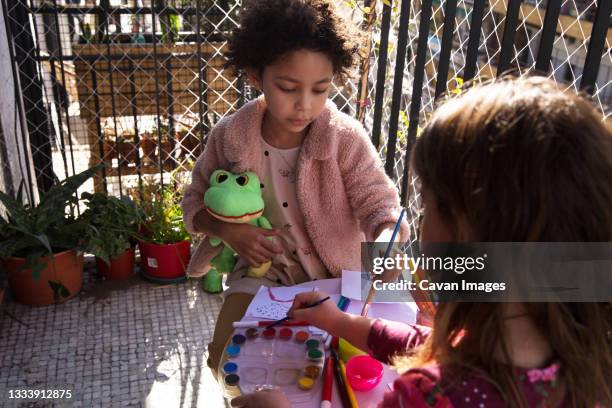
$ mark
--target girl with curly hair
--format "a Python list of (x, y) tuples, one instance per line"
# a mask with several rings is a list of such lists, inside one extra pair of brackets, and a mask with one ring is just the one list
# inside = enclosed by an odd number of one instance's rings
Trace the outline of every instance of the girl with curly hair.
[[(239, 260), (227, 280), (229, 287), (224, 294), (225, 299), (217, 319), (213, 340), (209, 345), (209, 367), (216, 369), (234, 322), (242, 318), (247, 307), (260, 286), (292, 285), (313, 280), (340, 276), (342, 269), (360, 269), (360, 244), (364, 241), (389, 241), (400, 210), (399, 196), (393, 182), (386, 176), (380, 159), (363, 127), (358, 121), (339, 111), (328, 98), (335, 78), (346, 76), (352, 69), (360, 50), (359, 35), (355, 28), (342, 20), (331, 3), (325, 0), (251, 0), (242, 11), (240, 24), (229, 40), (228, 65), (245, 73), (251, 84), (264, 94), (217, 123), (208, 138), (205, 150), (196, 163), (192, 173), (192, 183), (187, 189), (183, 201), (184, 219), (189, 232), (219, 237), (240, 255)], [(244, 224), (225, 223), (213, 218), (205, 209), (202, 197), (209, 185), (209, 177), (216, 168), (238, 173), (253, 171), (259, 176), (265, 205), (264, 215), (275, 228), (267, 230)], [(187, 269), (190, 276), (206, 275), (210, 261), (217, 252), (205, 240), (196, 251)], [(270, 261), (272, 266), (262, 278), (247, 275), (248, 266), (257, 266)], [(400, 238), (407, 240), (408, 226), (403, 223)]]

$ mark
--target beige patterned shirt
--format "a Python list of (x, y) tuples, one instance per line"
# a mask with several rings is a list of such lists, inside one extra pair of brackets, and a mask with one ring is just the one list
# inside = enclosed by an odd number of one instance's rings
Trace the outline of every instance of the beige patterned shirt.
[(264, 215), (280, 233), (276, 239), (284, 251), (273, 258), (272, 266), (265, 276), (260, 279), (247, 277), (248, 265), (244, 259), (239, 259), (233, 272), (228, 278), (229, 289), (225, 292), (226, 296), (232, 293), (256, 293), (260, 285), (271, 286), (283, 285), (288, 286), (318, 279), (324, 279), (330, 277), (325, 267), (316, 253), (304, 226), (303, 217), (297, 200), (296, 187), (296, 167), (301, 146), (289, 149), (279, 149), (268, 144), (262, 139), (262, 154), (264, 158), (264, 174), (259, 175), (262, 185), (262, 192), (265, 204)]

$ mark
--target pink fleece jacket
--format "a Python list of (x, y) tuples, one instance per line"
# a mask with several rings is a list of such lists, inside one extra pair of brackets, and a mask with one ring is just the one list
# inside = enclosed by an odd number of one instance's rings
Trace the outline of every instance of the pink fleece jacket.
[[(333, 102), (328, 100), (323, 111), (311, 125), (301, 148), (297, 165), (296, 191), (306, 230), (321, 260), (333, 276), (340, 276), (342, 269), (360, 270), (360, 242), (376, 240), (374, 234), (383, 225), (394, 226), (400, 211), (398, 193), (393, 183), (384, 172), (382, 163), (365, 130), (358, 121), (339, 111)], [(194, 216), (204, 208), (203, 195), (209, 185), (208, 178), (213, 171), (220, 168), (236, 173), (250, 171), (260, 174), (263, 166), (261, 125), (266, 107), (265, 100), (261, 97), (246, 104), (235, 113), (222, 119), (212, 130), (203, 153), (197, 160), (192, 173), (192, 183), (187, 187), (182, 203), (185, 224), (190, 233), (199, 233), (194, 228)], [(209, 268), (209, 262), (221, 249), (209, 246), (208, 240), (203, 240), (193, 255), (187, 271), (188, 275), (195, 277), (205, 274)], [(408, 225), (404, 221), (400, 233), (401, 241), (408, 240)]]

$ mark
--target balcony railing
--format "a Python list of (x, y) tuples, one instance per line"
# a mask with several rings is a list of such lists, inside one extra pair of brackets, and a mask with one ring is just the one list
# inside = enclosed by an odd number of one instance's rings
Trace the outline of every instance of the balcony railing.
[[(238, 108), (255, 95), (240, 75), (224, 68), (225, 37), (237, 24), (241, 6), (240, 1), (185, 0), (168, 3), (156, 0), (129, 1), (120, 6), (99, 6), (90, 1), (60, 1), (3, 0), (4, 15), (20, 90), (17, 116), (25, 119), (21, 133), (30, 146), (32, 188), (46, 189), (54, 177), (62, 178), (99, 162), (107, 163), (92, 187), (121, 195), (142, 185), (143, 178), (155, 177), (163, 183), (168, 172), (188, 172), (205, 143), (208, 132), (218, 119)], [(466, 81), (500, 75), (510, 70), (522, 75), (537, 71), (571, 87), (591, 93), (606, 119), (610, 116), (612, 70), (610, 16), (612, 1), (429, 0), (365, 1), (351, 5), (347, 2), (337, 2), (345, 15), (363, 27), (370, 46), (370, 56), (360, 64), (355, 81), (337, 87), (331, 98), (345, 111), (362, 119), (385, 162), (386, 171), (395, 181), (409, 207), (413, 207), (412, 182), (408, 180), (406, 160), (420, 128), (426, 123), (436, 101), (443, 94), (460, 92)]]

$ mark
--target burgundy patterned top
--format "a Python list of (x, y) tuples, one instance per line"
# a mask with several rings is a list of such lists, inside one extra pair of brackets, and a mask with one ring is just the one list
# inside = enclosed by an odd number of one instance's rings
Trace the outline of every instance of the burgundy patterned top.
[[(392, 391), (386, 393), (379, 407), (446, 408), (463, 408), (507, 407), (501, 396), (493, 384), (475, 374), (464, 378), (457, 378), (448, 367), (430, 366), (425, 368), (409, 370), (394, 382)], [(368, 345), (371, 356), (387, 364), (393, 356), (399, 355), (423, 342), (432, 330), (424, 326), (412, 325), (383, 320), (375, 320), (368, 336)], [(515, 368), (520, 387), (529, 407), (554, 407), (547, 401), (557, 384), (557, 373), (560, 367), (558, 363), (554, 363), (544, 368), (536, 369)]]

